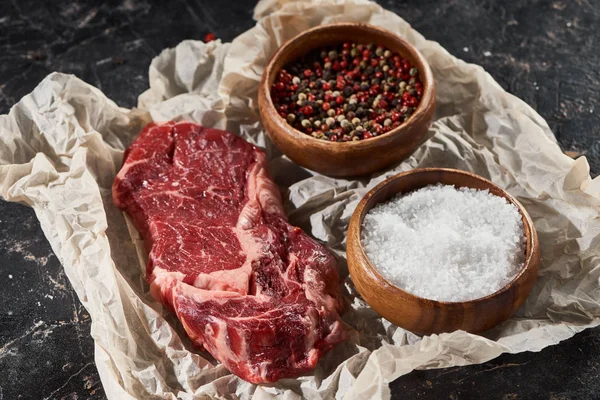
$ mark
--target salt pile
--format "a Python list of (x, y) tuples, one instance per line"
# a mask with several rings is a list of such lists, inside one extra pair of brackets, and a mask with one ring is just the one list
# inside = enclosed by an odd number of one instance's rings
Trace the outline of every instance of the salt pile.
[(405, 195), (399, 195), (388, 201), (377, 205), (367, 213), (364, 220), (361, 240), (365, 251), (371, 262), (387, 280), (406, 291), (421, 297), (435, 300), (452, 302), (476, 299), (492, 294), (510, 282), (522, 268), (525, 255), (525, 240), (522, 221), (518, 209), (503, 198), (492, 194), (488, 191), (465, 188), (456, 189), (453, 185), (440, 185), (426, 187)]

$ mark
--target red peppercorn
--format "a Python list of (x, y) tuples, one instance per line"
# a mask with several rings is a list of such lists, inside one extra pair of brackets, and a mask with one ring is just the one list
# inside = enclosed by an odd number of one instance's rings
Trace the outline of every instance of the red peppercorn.
[(344, 97), (340, 95), (341, 96), (337, 96), (335, 100), (337, 104), (343, 104), (344, 102)]
[(288, 75), (284, 72), (286, 71), (281, 71), (278, 76), (279, 81), (283, 83), (287, 83), (289, 82)]
[(371, 133), (369, 132), (365, 132), (363, 136), (365, 138), (363, 139), (368, 139), (373, 137)]
[(324, 102), (322, 105), (322, 109), (325, 111), (328, 111), (330, 108), (331, 107), (329, 103), (328, 102)]
[(305, 77), (309, 77), (313, 75), (313, 72), (310, 70), (308, 69), (304, 71), (304, 75)]
[(369, 58), (370, 56), (370, 50), (366, 49), (362, 52), (363, 59), (364, 58)]
[(348, 62), (344, 60), (340, 62), (340, 66), (342, 69), (346, 69), (348, 66)]
[(402, 98), (405, 100), (407, 100), (411, 98), (411, 94), (407, 91), (406, 91), (402, 94)]
[(215, 40), (216, 38), (215, 34), (213, 33), (207, 33), (204, 37), (204, 42), (207, 43)]
[(343, 45), (343, 49), (350, 49), (352, 46), (353, 45), (349, 42), (344, 42)]
[(338, 71), (340, 71), (341, 67), (339, 62), (337, 61), (335, 61), (332, 66), (332, 69), (337, 72)]
[(330, 141), (335, 142), (336, 142), (338, 138), (337, 135), (333, 135), (330, 137)]
[(388, 106), (386, 101), (384, 100), (380, 100), (377, 105), (379, 108), (383, 108), (384, 109), (388, 107), (386, 106)]
[(285, 84), (282, 82), (277, 82), (275, 85), (275, 89), (279, 91), (283, 91), (285, 88)]
[(304, 107), (303, 112), (306, 116), (310, 116), (314, 113), (314, 109), (309, 105), (308, 105)]
[(327, 82), (324, 82), (322, 86), (323, 90), (327, 90), (326, 91), (331, 89), (331, 85)]

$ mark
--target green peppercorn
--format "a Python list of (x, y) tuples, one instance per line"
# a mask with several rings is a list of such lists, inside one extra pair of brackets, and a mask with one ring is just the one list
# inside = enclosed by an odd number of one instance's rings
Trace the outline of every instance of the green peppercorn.
[(375, 54), (378, 56), (382, 56), (384, 53), (384, 49), (381, 47), (377, 47), (375, 51)]
[(297, 85), (300, 84), (301, 81), (299, 77), (295, 76), (292, 79), (292, 83)]
[(418, 72), (417, 68), (414, 67), (409, 70), (409, 75), (411, 76), (415, 76), (419, 73)]
[(363, 60), (363, 61), (360, 62), (359, 66), (361, 70), (365, 70), (367, 67), (367, 62)]
[(327, 111), (327, 115), (331, 117), (335, 116), (336, 114), (336, 113), (334, 109), (330, 109)]
[(347, 119), (343, 119), (340, 123), (340, 126), (345, 130), (350, 130), (352, 129), (352, 125)]
[(390, 126), (392, 124), (392, 120), (390, 118), (386, 118), (388, 119), (385, 119), (383, 125), (386, 127)]
[(351, 121), (353, 125), (358, 127), (361, 123), (361, 120), (359, 118), (355, 117), (351, 120)]
[(296, 118), (297, 117), (293, 114), (291, 113), (287, 115), (286, 119), (290, 124), (294, 122)]
[(307, 119), (303, 119), (301, 122), (301, 126), (304, 128), (308, 128), (312, 127), (312, 126), (311, 122)]
[(328, 117), (325, 122), (327, 126), (333, 126), (335, 123), (335, 119), (332, 117)]
[(384, 55), (385, 58), (389, 58), (391, 55), (392, 54), (390, 50), (385, 50), (383, 55)]
[(330, 51), (329, 51), (328, 55), (331, 60), (335, 60), (336, 59), (338, 55), (337, 51), (333, 50), (332, 50)]

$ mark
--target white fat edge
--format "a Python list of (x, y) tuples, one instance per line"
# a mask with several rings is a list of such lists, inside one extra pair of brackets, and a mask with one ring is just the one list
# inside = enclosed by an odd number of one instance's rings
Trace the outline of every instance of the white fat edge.
[[(252, 235), (251, 231), (239, 227), (239, 223), (237, 228), (234, 229), (235, 234), (240, 244), (242, 254), (245, 254), (246, 258), (244, 263), (239, 270), (247, 271), (249, 280), (252, 273), (252, 263), (256, 260), (260, 259), (264, 254), (263, 247), (266, 243), (272, 243), (275, 238), (273, 233), (270, 229), (266, 238), (266, 242), (258, 241), (256, 237)], [(257, 292), (256, 295), (260, 295), (260, 288), (257, 288)]]
[(257, 366), (259, 367), (251, 368), (255, 371), (255, 374), (260, 376), (263, 381), (267, 381), (267, 372), (269, 368), (269, 366), (273, 363), (270, 361), (263, 361)]
[(251, 264), (246, 260), (243, 265), (239, 268), (227, 270), (214, 271), (210, 273), (199, 273), (195, 279), (193, 285), (198, 288), (204, 288), (209, 289), (218, 286), (219, 283), (224, 283), (224, 286), (230, 288), (230, 290), (243, 295), (247, 295), (248, 284), (252, 270)]
[(260, 217), (261, 209), (273, 214), (277, 214), (285, 218), (282, 204), (280, 199), (276, 194), (279, 190), (273, 181), (268, 177), (266, 167), (266, 156), (261, 151), (256, 151), (256, 160), (248, 174), (247, 185), (246, 189), (247, 191), (248, 202), (242, 210), (239, 217), (237, 227), (244, 229), (249, 229), (253, 227), (253, 221)]
[(146, 158), (140, 159), (133, 161), (129, 161), (124, 164), (121, 169), (118, 173), (116, 177), (117, 180), (122, 180), (130, 169), (134, 166), (139, 164), (146, 163), (151, 160), (151, 156)]
[(152, 275), (154, 278), (151, 282), (150, 287), (150, 291), (153, 296), (158, 299), (162, 298), (172, 298), (171, 304), (174, 304), (173, 291), (174, 286), (185, 278), (185, 274), (178, 271), (169, 271), (155, 265), (152, 271)]
[[(309, 329), (308, 328), (308, 333), (305, 337), (305, 342), (304, 340), (305, 348), (308, 350), (309, 358), (312, 351), (317, 351), (314, 347), (316, 340), (316, 333), (315, 326), (318, 324), (319, 318), (318, 312), (314, 309), (307, 310), (307, 315), (303, 319), (307, 325)], [(318, 353), (312, 356), (318, 357)]]
[(223, 305), (232, 299), (243, 298), (245, 296), (233, 291), (226, 291), (208, 290), (197, 288), (191, 285), (186, 284), (180, 281), (176, 285), (178, 294), (187, 296), (189, 298), (198, 303), (202, 303), (210, 301)]
[[(209, 345), (211, 349), (211, 353), (219, 355), (220, 360), (221, 362), (229, 360), (236, 363), (245, 360), (246, 352), (246, 342), (242, 340), (243, 344), (241, 354), (240, 356), (236, 355), (232, 350), (230, 345), (228, 333), (227, 324), (224, 320), (213, 317), (211, 317), (211, 321), (204, 328), (205, 337), (212, 338)], [(219, 327), (217, 336), (214, 333), (214, 327), (215, 325)]]
[(319, 281), (318, 276), (318, 272), (314, 269), (307, 266), (304, 271), (303, 279), (304, 281), (303, 288), (304, 286), (305, 294), (306, 298), (314, 304), (319, 309), (323, 308), (323, 307), (332, 312), (337, 309), (335, 300), (328, 294), (322, 290), (318, 290), (312, 285), (310, 283)]
[(255, 186), (254, 190), (259, 194), (257, 199), (263, 210), (265, 210), (267, 213), (279, 215), (287, 220), (283, 209), (283, 205), (279, 193), (279, 189), (272, 179), (268, 176), (266, 156), (263, 152), (258, 152), (256, 162), (252, 172), (257, 169), (254, 176), (254, 184)]

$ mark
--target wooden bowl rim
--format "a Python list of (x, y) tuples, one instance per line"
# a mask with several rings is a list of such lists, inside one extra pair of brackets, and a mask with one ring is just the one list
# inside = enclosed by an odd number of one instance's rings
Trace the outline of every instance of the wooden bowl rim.
[[(435, 307), (463, 305), (474, 305), (485, 302), (510, 290), (513, 285), (523, 277), (528, 270), (532, 267), (535, 250), (539, 245), (536, 230), (530, 216), (520, 202), (507, 192), (492, 182), (478, 175), (465, 171), (449, 168), (419, 168), (400, 173), (389, 178), (378, 184), (363, 197), (357, 206), (352, 216), (352, 220), (356, 219), (354, 226), (357, 235), (359, 251), (369, 271), (387, 284), (398, 295), (416, 302), (425, 302)], [(370, 209), (366, 211), (366, 204), (371, 197), (393, 182), (415, 174), (428, 173), (431, 172), (443, 172), (449, 174), (461, 175), (484, 183), (493, 187), (503, 194), (503, 197), (516, 206), (529, 230), (530, 234), (527, 234), (527, 229), (523, 229), (526, 239), (526, 256), (520, 271), (513, 279), (502, 288), (486, 296), (475, 299), (455, 302), (435, 300), (421, 297), (406, 291), (397, 286), (381, 275), (371, 262), (364, 250), (361, 239), (362, 223), (366, 214)], [(442, 180), (436, 183), (445, 184)]]
[[(270, 59), (263, 73), (259, 90), (267, 101), (268, 109), (263, 118), (271, 118), (277, 126), (295, 139), (312, 141), (311, 145), (326, 149), (340, 148), (344, 149), (357, 148), (363, 146), (373, 146), (380, 143), (384, 144), (389, 142), (391, 138), (402, 134), (413, 126), (421, 123), (427, 111), (425, 105), (435, 102), (436, 92), (435, 83), (429, 63), (416, 47), (391, 31), (370, 24), (362, 23), (343, 22), (320, 25), (302, 32), (290, 39), (280, 46)], [(365, 140), (342, 142), (332, 142), (319, 139), (298, 130), (289, 125), (277, 112), (273, 103), (269, 83), (270, 77), (279, 71), (274, 71), (274, 65), (284, 52), (293, 47), (297, 46), (298, 42), (305, 36), (322, 33), (326, 31), (336, 30), (342, 28), (363, 29), (379, 36), (387, 36), (392, 39), (409, 54), (420, 62), (423, 67), (418, 70), (424, 87), (423, 95), (419, 104), (411, 116), (404, 123), (384, 134)]]

